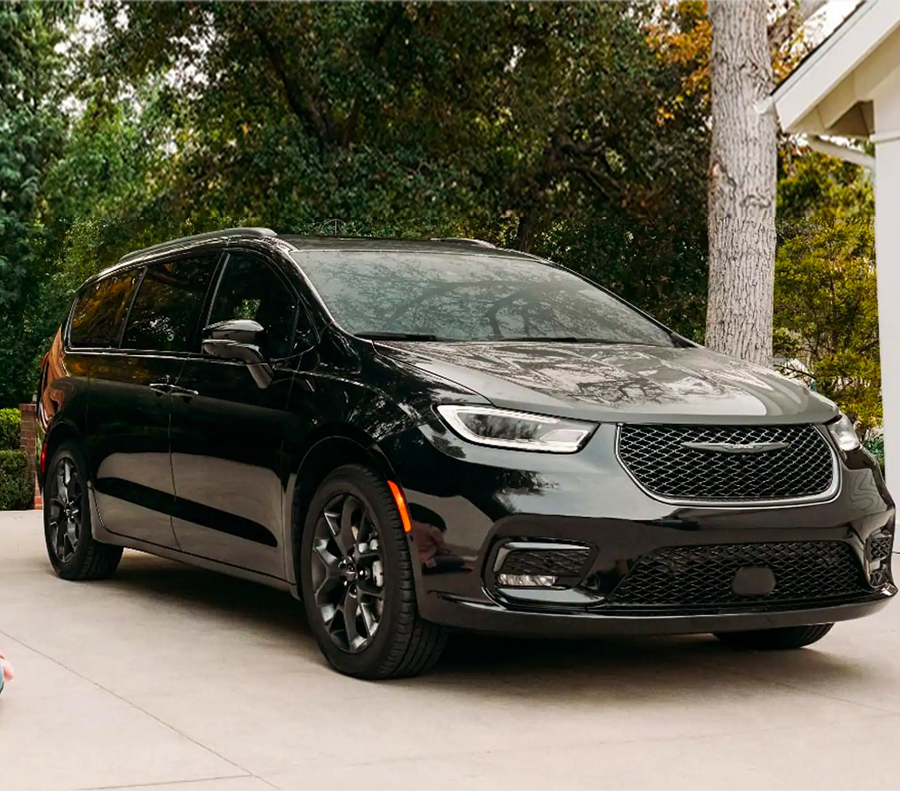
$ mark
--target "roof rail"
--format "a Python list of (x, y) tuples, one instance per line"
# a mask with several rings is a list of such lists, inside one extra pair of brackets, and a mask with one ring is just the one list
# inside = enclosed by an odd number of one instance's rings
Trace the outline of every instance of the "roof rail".
[(235, 227), (221, 230), (183, 237), (154, 245), (128, 253), (120, 259), (118, 263), (123, 263), (141, 258), (154, 253), (161, 252), (181, 246), (189, 242), (195, 242), (210, 241), (232, 237), (276, 237), (275, 231), (264, 227)]
[(487, 248), (496, 249), (495, 245), (489, 242), (479, 239), (459, 237), (432, 237), (429, 241), (440, 242), (444, 242), (465, 243)]

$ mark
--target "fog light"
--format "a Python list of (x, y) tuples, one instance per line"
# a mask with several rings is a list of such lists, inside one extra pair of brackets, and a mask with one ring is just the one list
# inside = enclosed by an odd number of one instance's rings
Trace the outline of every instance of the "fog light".
[(497, 575), (497, 584), (502, 587), (552, 587), (556, 585), (558, 577), (551, 575), (511, 574), (504, 574), (502, 573)]

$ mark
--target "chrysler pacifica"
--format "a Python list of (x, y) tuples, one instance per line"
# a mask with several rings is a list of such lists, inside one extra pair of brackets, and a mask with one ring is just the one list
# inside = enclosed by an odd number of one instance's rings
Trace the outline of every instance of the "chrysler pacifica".
[(715, 353), (684, 339), (599, 286), (551, 262), (472, 240), (311, 239), (248, 228), (194, 236), (135, 252), (81, 286), (43, 364), (39, 401), (46, 544), (55, 572), (69, 580), (101, 579), (115, 572), (124, 546), (276, 586), (302, 599), (313, 635), (328, 661), (341, 672), (371, 679), (422, 673), (438, 659), (450, 627), (520, 635), (586, 636), (607, 633), (712, 633), (735, 648), (798, 648), (822, 638), (834, 623), (875, 612), (896, 593), (890, 571), (895, 509), (877, 466), (835, 404), (772, 371)]

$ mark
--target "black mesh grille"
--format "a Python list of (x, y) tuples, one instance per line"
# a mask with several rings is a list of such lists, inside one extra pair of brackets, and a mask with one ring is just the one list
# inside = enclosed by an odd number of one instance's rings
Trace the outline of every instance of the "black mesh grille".
[[(661, 549), (640, 559), (608, 598), (614, 604), (670, 606), (724, 605), (823, 599), (871, 592), (858, 559), (849, 545), (838, 541), (811, 541), (721, 545)], [(775, 576), (775, 589), (763, 596), (743, 596), (735, 593), (732, 586), (737, 570), (747, 567), (769, 567)]]
[(572, 550), (549, 550), (545, 551), (531, 550), (513, 550), (505, 559), (499, 573), (514, 575), (553, 575), (559, 577), (568, 577), (581, 576), (589, 556), (589, 549), (574, 549)]
[[(827, 441), (813, 425), (798, 425), (746, 427), (733, 426), (624, 425), (620, 429), (618, 447), (620, 459), (639, 483), (652, 493), (677, 500), (728, 501), (774, 500), (815, 496), (829, 491), (833, 481), (833, 456)], [(729, 444), (744, 445), (752, 443), (786, 443), (787, 447), (763, 452), (726, 452), (685, 447), (685, 443)]]
[(867, 547), (867, 553), (869, 558), (873, 560), (882, 559), (891, 555), (893, 543), (893, 536), (887, 535), (880, 535), (869, 539)]

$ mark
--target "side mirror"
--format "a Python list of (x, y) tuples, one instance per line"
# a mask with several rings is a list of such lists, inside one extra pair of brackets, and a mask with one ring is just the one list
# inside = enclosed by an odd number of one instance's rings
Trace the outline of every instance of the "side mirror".
[(273, 377), (273, 371), (258, 345), (265, 330), (257, 321), (242, 319), (221, 321), (208, 326), (203, 331), (202, 349), (205, 353), (220, 359), (235, 360), (245, 363), (256, 384), (263, 389), (268, 387)]
[(265, 328), (256, 321), (248, 319), (233, 319), (214, 323), (206, 327), (203, 334), (204, 340), (229, 340), (244, 344), (258, 345)]

